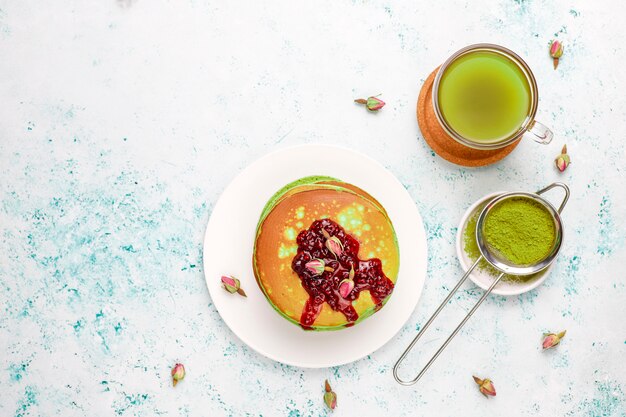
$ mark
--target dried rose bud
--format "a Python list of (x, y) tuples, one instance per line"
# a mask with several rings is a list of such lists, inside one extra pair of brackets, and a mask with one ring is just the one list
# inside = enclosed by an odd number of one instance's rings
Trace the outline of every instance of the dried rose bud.
[(325, 264), (324, 260), (320, 259), (313, 259), (305, 264), (305, 268), (311, 273), (315, 275), (319, 275), (323, 273), (324, 272)]
[(370, 112), (375, 112), (381, 109), (387, 104), (376, 96), (372, 96), (365, 99), (355, 99), (354, 102), (366, 105), (367, 110), (372, 111)]
[(336, 257), (340, 256), (343, 252), (343, 246), (340, 240), (335, 236), (328, 238), (325, 243), (326, 248)]
[(571, 162), (571, 160), (568, 154), (567, 153), (567, 148), (564, 144), (561, 154), (555, 158), (555, 164), (558, 169), (562, 172), (568, 167)]
[(341, 297), (345, 298), (344, 299), (348, 297), (348, 296), (354, 288), (355, 284), (353, 280), (349, 279), (345, 279), (340, 282), (338, 290)]
[(248, 297), (242, 288), (241, 290), (240, 282), (238, 279), (230, 276), (222, 276), (221, 281), (225, 290), (232, 294), (233, 293), (237, 293), (244, 297)]
[(563, 44), (559, 41), (554, 39), (551, 43), (549, 51), (550, 55), (553, 59), (554, 70), (555, 69), (557, 68), (559, 62), (559, 58), (563, 55)]
[(312, 259), (312, 260), (306, 263), (305, 266), (306, 269), (313, 274), (317, 275), (321, 275), (324, 271), (328, 271), (333, 272), (334, 270), (331, 266), (326, 266), (325, 261), (321, 259)]
[(173, 386), (177, 385), (178, 381), (183, 380), (185, 376), (185, 369), (183, 364), (178, 363), (171, 369), (171, 374), (173, 382)]
[(337, 403), (337, 397), (336, 393), (332, 390), (328, 381), (329, 380), (325, 380), (325, 386), (324, 401), (328, 408), (332, 410), (336, 409)]
[(475, 376), (473, 376), (473, 378), (476, 383), (479, 387), (480, 392), (486, 397), (491, 396), (496, 396), (496, 392), (495, 387), (490, 379), (481, 379)]
[(565, 335), (566, 334), (566, 330), (563, 331), (557, 334), (553, 333), (545, 333), (542, 345), (543, 350), (553, 348), (558, 345)]

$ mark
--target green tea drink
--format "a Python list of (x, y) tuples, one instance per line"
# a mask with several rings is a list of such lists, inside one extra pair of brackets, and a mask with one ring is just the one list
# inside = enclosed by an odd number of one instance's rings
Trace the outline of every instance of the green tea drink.
[(473, 51), (459, 57), (451, 63), (442, 75), (438, 91), (438, 103), (443, 117), (450, 128), (465, 139), (479, 143), (496, 143), (504, 140), (518, 131), (529, 115), (532, 99), (531, 87), (523, 70), (511, 59), (499, 53), (487, 51)]

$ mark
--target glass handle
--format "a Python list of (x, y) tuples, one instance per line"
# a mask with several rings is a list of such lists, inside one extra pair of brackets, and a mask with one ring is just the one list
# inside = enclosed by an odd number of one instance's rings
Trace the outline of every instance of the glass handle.
[(532, 137), (536, 142), (544, 144), (549, 144), (552, 140), (554, 135), (552, 131), (547, 127), (541, 123), (534, 120), (528, 127), (527, 131), (532, 134)]

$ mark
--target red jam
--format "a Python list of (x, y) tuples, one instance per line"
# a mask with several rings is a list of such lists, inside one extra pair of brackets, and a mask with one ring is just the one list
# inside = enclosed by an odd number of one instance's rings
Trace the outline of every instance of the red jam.
[[(300, 323), (303, 328), (310, 329), (321, 310), (324, 302), (328, 303), (331, 308), (344, 314), (350, 326), (358, 319), (358, 315), (351, 303), (359, 297), (361, 291), (368, 290), (374, 302), (378, 308), (382, 307), (382, 303), (393, 291), (394, 285), (392, 281), (384, 275), (380, 259), (374, 258), (367, 260), (362, 260), (358, 258), (360, 243), (332, 220), (323, 219), (314, 221), (309, 229), (301, 231), (297, 237), (298, 251), (292, 262), (292, 268), (300, 277), (302, 285), (309, 295), (301, 316)], [(325, 246), (326, 239), (322, 230), (326, 231), (329, 236), (336, 236), (343, 245), (343, 252), (337, 257)], [(348, 279), (351, 268), (354, 268), (354, 288), (344, 299), (339, 292), (339, 285), (344, 279)], [(325, 271), (321, 274), (316, 274), (306, 268), (306, 263), (314, 259), (320, 259), (324, 261), (326, 266), (332, 268), (332, 271)]]

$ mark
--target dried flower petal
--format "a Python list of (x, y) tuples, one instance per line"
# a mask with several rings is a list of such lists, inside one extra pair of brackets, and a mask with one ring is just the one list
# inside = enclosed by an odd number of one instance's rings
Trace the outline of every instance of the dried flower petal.
[(327, 239), (325, 243), (326, 248), (336, 257), (340, 256), (343, 252), (343, 246), (340, 240), (335, 236), (328, 238)]
[(369, 111), (374, 112), (378, 111), (384, 107), (386, 103), (380, 99), (376, 96), (371, 96), (366, 99), (356, 99), (353, 101), (360, 104), (364, 104)]
[(347, 298), (350, 293), (354, 289), (355, 285), (354, 281), (351, 279), (345, 279), (340, 282), (338, 290), (341, 297), (346, 298)]
[(308, 262), (305, 264), (305, 268), (311, 273), (315, 275), (319, 275), (323, 273), (325, 268), (325, 264), (324, 260), (320, 259), (312, 259), (312, 260)]
[(553, 348), (558, 345), (565, 335), (566, 334), (566, 330), (556, 334), (554, 333), (545, 333), (542, 345), (543, 350)]
[(491, 396), (496, 396), (496, 392), (495, 387), (490, 379), (481, 379), (475, 376), (473, 376), (473, 378), (476, 383), (479, 387), (480, 392), (486, 397)]
[(235, 293), (240, 286), (240, 282), (235, 278), (228, 276), (221, 276), (221, 281), (225, 289), (230, 293)]
[(556, 158), (555, 163), (556, 167), (562, 172), (566, 169), (570, 162), (569, 158), (567, 155), (563, 155)]
[(184, 365), (180, 363), (176, 363), (174, 367), (172, 368), (171, 373), (172, 378), (173, 382), (173, 386), (177, 385), (178, 381), (184, 379), (185, 375), (185, 370)]
[(563, 54), (563, 45), (560, 41), (556, 40), (551, 41), (550, 49), (550, 53), (551, 57), (556, 58), (560, 58)]
[(225, 290), (232, 294), (233, 293), (237, 293), (244, 297), (248, 297), (244, 291), (240, 286), (240, 281), (236, 278), (229, 276), (222, 276), (221, 281)]
[(386, 103), (380, 99), (375, 96), (371, 96), (367, 100), (366, 106), (369, 111), (377, 111), (381, 109), (385, 106)]
[(328, 380), (325, 380), (325, 386), (324, 401), (328, 408), (332, 409), (333, 411), (336, 407), (337, 403), (337, 397), (336, 393), (332, 391), (329, 383)]
[(558, 67), (559, 59), (563, 54), (563, 44), (559, 41), (554, 39), (551, 43), (549, 51), (550, 55), (553, 59), (553, 64), (555, 70)]
[(555, 160), (555, 164), (558, 170), (562, 172), (568, 167), (571, 162), (571, 160), (568, 154), (567, 153), (567, 148), (564, 144), (561, 154), (556, 157)]

